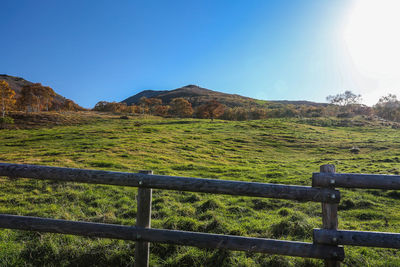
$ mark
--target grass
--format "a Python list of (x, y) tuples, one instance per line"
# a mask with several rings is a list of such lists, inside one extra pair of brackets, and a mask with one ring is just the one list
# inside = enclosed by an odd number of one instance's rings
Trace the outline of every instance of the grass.
[[(337, 123), (324, 123), (324, 119), (310, 121), (298, 119), (272, 119), (260, 121), (235, 122), (188, 119), (164, 119), (153, 117), (139, 117), (123, 120), (116, 116), (108, 116), (89, 120), (85, 124), (33, 129), (0, 130), (0, 162), (37, 164), (55, 166), (135, 172), (142, 169), (151, 169), (157, 174), (301, 185), (310, 185), (312, 172), (318, 171), (320, 165), (329, 163), (336, 164), (338, 172), (398, 174), (400, 165), (400, 133), (395, 129), (371, 124), (360, 126), (339, 127)], [(153, 199), (152, 227), (161, 228), (305, 241), (312, 241), (311, 229), (322, 226), (320, 203), (302, 203), (293, 201), (158, 190), (154, 190)], [(135, 225), (137, 192), (136, 188), (0, 178), (0, 213), (14, 214), (130, 225)], [(134, 242), (7, 230), (0, 230), (0, 266), (87, 266), (133, 265)], [(151, 266), (321, 266), (323, 261), (252, 253), (204, 249), (160, 244), (151, 244)], [(341, 229), (400, 232), (400, 194), (396, 191), (370, 190), (341, 190), (343, 198), (339, 208), (339, 224)], [(400, 266), (400, 256), (397, 250), (369, 248), (346, 247), (346, 264), (350, 266)], [(349, 151), (354, 145), (360, 149), (360, 154), (354, 154)]]

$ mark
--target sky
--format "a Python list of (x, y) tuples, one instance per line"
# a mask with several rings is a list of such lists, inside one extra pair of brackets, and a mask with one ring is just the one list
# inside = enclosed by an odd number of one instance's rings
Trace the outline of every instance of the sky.
[(326, 96), (350, 90), (362, 95), (364, 104), (374, 105), (381, 96), (389, 93), (400, 94), (400, 15), (400, 0), (185, 0), (122, 0), (118, 1), (104, 0), (89, 1), (77, 0), (59, 1), (49, 0), (1, 0), (0, 35), (0, 73), (20, 77), (52, 87), (58, 93), (89, 109), (99, 101), (120, 101), (143, 90), (169, 90), (192, 84), (218, 91), (237, 94), (265, 100), (305, 100), (325, 102)]

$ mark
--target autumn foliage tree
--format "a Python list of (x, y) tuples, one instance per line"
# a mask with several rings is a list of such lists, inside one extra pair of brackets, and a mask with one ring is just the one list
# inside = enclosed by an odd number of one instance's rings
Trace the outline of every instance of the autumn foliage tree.
[(44, 107), (48, 111), (51, 104), (52, 98), (56, 95), (53, 89), (47, 86), (43, 86), (42, 84), (38, 83), (33, 83), (35, 84), (25, 85), (21, 90), (21, 94), (17, 101), (19, 106), (24, 109), (28, 111), (33, 111), (40, 112)]
[(174, 98), (170, 103), (170, 113), (175, 116), (182, 117), (189, 117), (193, 114), (193, 110), (192, 106), (190, 102), (183, 98)]
[(28, 111), (34, 111), (35, 98), (34, 97), (33, 91), (30, 86), (23, 86), (21, 90), (20, 95), (17, 100), (17, 105), (19, 108), (20, 109)]
[(126, 104), (125, 103), (113, 102), (101, 101), (97, 103), (93, 109), (93, 110), (97, 111), (108, 112), (127, 112), (128, 110), (128, 108)]
[(198, 107), (197, 112), (196, 112), (198, 117), (201, 118), (208, 118), (212, 120), (215, 118), (217, 118), (223, 114), (224, 114), (224, 112), (225, 106), (217, 101), (215, 100), (214, 100), (209, 101), (209, 102)]
[(0, 105), (2, 114), (2, 118), (4, 118), (7, 111), (9, 111), (14, 105), (16, 101), (15, 98), (15, 92), (12, 90), (7, 82), (2, 80), (1, 82), (0, 80)]
[(57, 95), (56, 94), (52, 88), (46, 86), (42, 86), (39, 90), (40, 90), (39, 94), (40, 96), (40, 100), (44, 101), (41, 103), (39, 103), (39, 105), (41, 104), (44, 106), (45, 106), (46, 111), (49, 111), (50, 106), (51, 106), (53, 98)]
[(65, 99), (61, 106), (62, 111), (63, 110), (72, 111), (78, 111), (83, 109), (73, 101), (69, 99)]
[(159, 105), (155, 107), (155, 109), (154, 114), (160, 116), (165, 116), (167, 115), (170, 108), (170, 106), (168, 105)]

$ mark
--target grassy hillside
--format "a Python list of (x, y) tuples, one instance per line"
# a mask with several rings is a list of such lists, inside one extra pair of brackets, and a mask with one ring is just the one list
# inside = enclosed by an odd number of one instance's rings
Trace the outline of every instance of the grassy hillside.
[[(0, 162), (41, 164), (45, 165), (135, 172), (141, 169), (151, 169), (158, 174), (302, 185), (309, 185), (312, 172), (318, 171), (320, 164), (334, 163), (338, 172), (353, 172), (398, 174), (400, 165), (400, 130), (378, 126), (349, 127), (325, 126), (337, 124), (323, 120), (272, 119), (261, 121), (232, 122), (185, 119), (135, 118), (125, 121), (111, 116), (90, 121), (86, 125), (58, 126), (51, 128), (8, 130), (0, 130)], [(321, 209), (319, 203), (302, 203), (291, 201), (158, 190), (154, 189), (152, 227), (306, 241), (311, 241), (312, 228), (321, 227)], [(137, 190), (133, 188), (1, 178), (0, 213), (16, 214), (131, 225), (135, 224)], [(128, 265), (133, 263), (134, 242), (88, 238), (51, 234), (43, 234), (9, 230), (0, 230), (0, 266), (48, 265), (53, 266), (95, 264), (99, 266)], [(400, 232), (400, 193), (393, 191), (371, 190), (341, 190), (343, 196), (339, 213), (339, 224), (341, 229), (349, 229)], [(208, 250), (179, 246), (151, 244), (151, 266), (321, 266), (323, 261), (240, 252)], [(346, 247), (346, 263), (350, 266), (391, 266), (400, 265), (400, 256), (397, 250)], [(353, 154), (349, 151), (354, 145), (360, 148), (360, 154)]]

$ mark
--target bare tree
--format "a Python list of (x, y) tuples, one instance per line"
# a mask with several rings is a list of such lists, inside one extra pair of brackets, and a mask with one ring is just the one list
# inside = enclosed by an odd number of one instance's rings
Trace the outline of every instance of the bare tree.
[(356, 104), (360, 104), (362, 99), (361, 95), (359, 93), (358, 95), (353, 93), (350, 91), (345, 91), (344, 93), (335, 95), (330, 95), (326, 97), (326, 100), (332, 104), (343, 106), (346, 106)]

